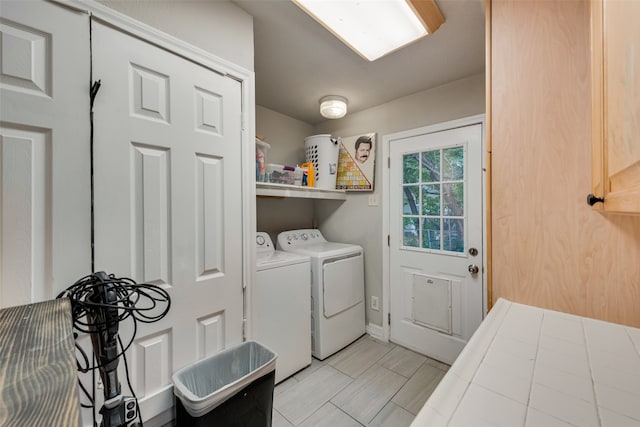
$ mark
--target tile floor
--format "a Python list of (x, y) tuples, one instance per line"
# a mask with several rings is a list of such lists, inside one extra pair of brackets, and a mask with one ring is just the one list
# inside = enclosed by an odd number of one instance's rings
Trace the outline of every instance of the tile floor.
[(312, 365), (277, 385), (274, 392), (273, 427), (303, 426), (308, 427), (338, 427), (379, 426), (402, 427), (410, 424), (447, 371), (449, 366), (391, 343), (383, 343), (366, 335), (344, 349), (323, 361), (313, 360)]

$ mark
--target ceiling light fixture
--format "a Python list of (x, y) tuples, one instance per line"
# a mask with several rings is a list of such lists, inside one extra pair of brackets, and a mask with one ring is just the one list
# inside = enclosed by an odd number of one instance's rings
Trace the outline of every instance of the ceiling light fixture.
[(345, 116), (347, 111), (347, 99), (343, 97), (335, 95), (324, 96), (320, 101), (320, 112), (322, 116), (328, 119), (337, 119), (341, 118)]
[(412, 42), (437, 30), (444, 21), (442, 14), (433, 0), (343, 0), (339, 1), (331, 0), (291, 0), (297, 5), (365, 59), (373, 61)]

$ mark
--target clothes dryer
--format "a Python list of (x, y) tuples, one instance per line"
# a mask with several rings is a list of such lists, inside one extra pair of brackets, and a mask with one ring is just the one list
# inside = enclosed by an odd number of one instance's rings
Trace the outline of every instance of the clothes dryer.
[(363, 250), (361, 246), (327, 241), (318, 229), (305, 229), (281, 232), (277, 238), (277, 246), (278, 250), (309, 256), (311, 260), (311, 321), (312, 355), (318, 359), (323, 360), (356, 340), (365, 333), (365, 308)]
[(253, 294), (253, 311), (254, 315), (253, 330), (255, 339), (277, 353), (275, 382), (278, 383), (311, 364), (310, 263), (309, 256), (275, 250), (270, 236), (262, 231), (256, 234), (257, 259), (256, 285)]

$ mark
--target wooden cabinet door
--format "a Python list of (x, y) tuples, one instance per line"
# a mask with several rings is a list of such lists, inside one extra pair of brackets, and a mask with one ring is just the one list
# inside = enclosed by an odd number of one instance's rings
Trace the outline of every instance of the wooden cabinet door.
[(592, 18), (593, 140), (594, 144), (593, 157), (593, 193), (605, 199), (601, 209), (605, 211), (625, 213), (640, 213), (640, 24), (640, 1), (593, 0), (592, 5)]

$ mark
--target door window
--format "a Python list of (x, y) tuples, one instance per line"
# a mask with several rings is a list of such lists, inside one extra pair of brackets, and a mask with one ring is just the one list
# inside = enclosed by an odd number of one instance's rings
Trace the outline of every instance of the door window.
[(403, 154), (403, 204), (402, 208), (403, 226), (403, 244), (404, 248), (461, 253), (465, 251), (465, 236), (464, 232), (465, 216), (464, 190), (465, 168), (465, 149), (463, 145), (420, 152)]

